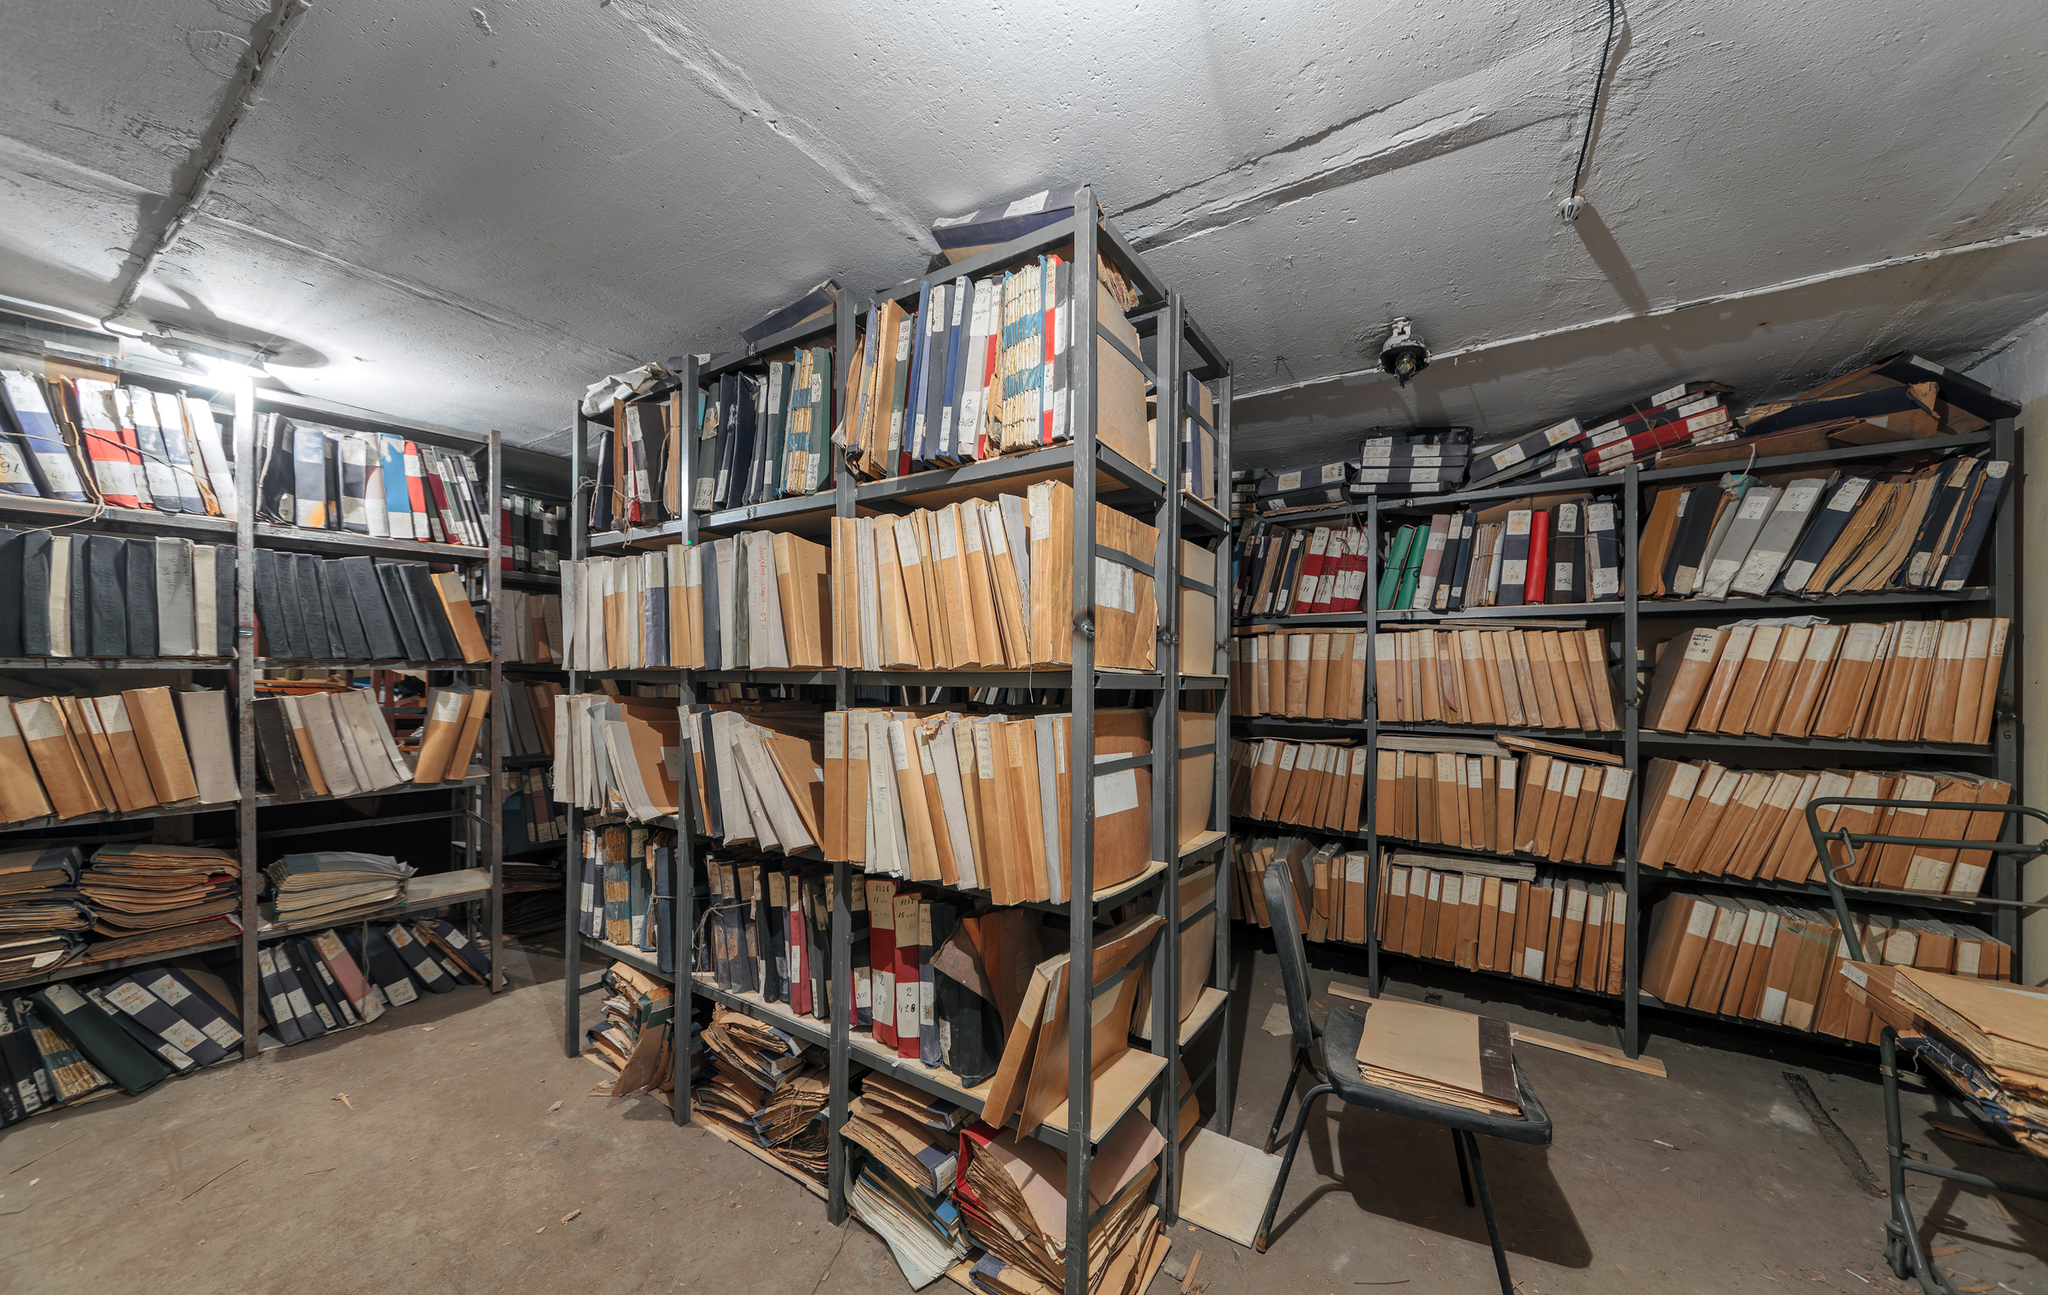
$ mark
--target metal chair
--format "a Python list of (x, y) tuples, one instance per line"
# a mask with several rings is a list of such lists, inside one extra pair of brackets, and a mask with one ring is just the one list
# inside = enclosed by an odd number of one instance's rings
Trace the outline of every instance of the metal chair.
[(1270, 1231), (1310, 1112), (1317, 1099), (1333, 1092), (1343, 1102), (1444, 1126), (1453, 1138), (1466, 1205), (1478, 1204), (1483, 1212), (1503, 1295), (1514, 1295), (1508, 1265), (1476, 1138), (1477, 1133), (1535, 1145), (1551, 1143), (1552, 1123), (1518, 1064), (1513, 1067), (1523, 1113), (1520, 1119), (1496, 1116), (1419, 1098), (1364, 1081), (1359, 1075), (1356, 1056), (1365, 1020), (1364, 1013), (1333, 1005), (1320, 1029), (1311, 1019), (1306, 958), (1287, 864), (1276, 860), (1266, 871), (1264, 881), (1292, 1027), (1293, 1064), (1264, 1149), (1270, 1152), (1298, 1080), (1306, 1068), (1315, 1084), (1304, 1094), (1279, 1174), (1253, 1242), (1258, 1253), (1267, 1251)]

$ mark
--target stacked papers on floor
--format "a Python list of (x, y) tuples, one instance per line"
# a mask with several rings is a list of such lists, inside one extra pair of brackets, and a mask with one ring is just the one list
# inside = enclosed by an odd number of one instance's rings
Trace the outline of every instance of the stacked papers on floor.
[(743, 1139), (800, 1176), (822, 1184), (827, 1168), (826, 1108), (829, 1096), (824, 1049), (801, 1042), (787, 1033), (738, 1012), (719, 1007), (701, 1035), (712, 1060), (711, 1075), (695, 1089), (696, 1113), (737, 1139)]
[(852, 1211), (888, 1244), (912, 1288), (921, 1288), (938, 1278), (966, 1256), (968, 1243), (952, 1196), (958, 1163), (959, 1129), (969, 1118), (967, 1111), (877, 1074), (865, 1075), (861, 1092), (853, 1100), (842, 1133), (864, 1153), (847, 1200)]
[[(991, 1295), (1036, 1295), (1064, 1289), (1067, 1163), (1065, 1155), (1049, 1145), (977, 1122), (964, 1129), (955, 1195), (970, 1239), (986, 1252), (972, 1267), (970, 1281)], [(1088, 1290), (1094, 1295), (1133, 1295), (1146, 1289), (1170, 1245), (1154, 1206), (1146, 1198), (1165, 1141), (1150, 1123), (1131, 1120), (1105, 1141), (1090, 1165), (1089, 1208), (1095, 1220), (1088, 1237)]]

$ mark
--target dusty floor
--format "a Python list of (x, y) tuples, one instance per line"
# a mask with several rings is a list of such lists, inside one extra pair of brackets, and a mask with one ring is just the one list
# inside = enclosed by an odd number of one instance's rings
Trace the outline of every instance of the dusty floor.
[[(883, 1245), (857, 1225), (828, 1227), (818, 1199), (703, 1131), (672, 1127), (658, 1104), (591, 1097), (596, 1068), (561, 1056), (559, 963), (548, 952), (511, 949), (515, 990), (495, 1000), (469, 988), (393, 1011), (373, 1027), (172, 1081), (140, 1099), (106, 1099), (11, 1131), (0, 1143), (0, 1292), (112, 1292), (492, 1292), (496, 1291), (889, 1293), (907, 1289)], [(1517, 1050), (1557, 1126), (1551, 1149), (1489, 1144), (1486, 1159), (1521, 1292), (1899, 1291), (1880, 1257), (1882, 1205), (1802, 1109), (1785, 1074), (1802, 1074), (1867, 1165), (1884, 1168), (1878, 1093), (1865, 1057), (1787, 1050), (1750, 1036), (1740, 1052), (1708, 1048), (1681, 1031), (1654, 1041), (1671, 1074), (1662, 1081), (1534, 1048)], [(1197, 1248), (1208, 1292), (1332, 1292), (1401, 1285), (1414, 1295), (1494, 1290), (1483, 1225), (1458, 1199), (1455, 1164), (1442, 1133), (1389, 1118), (1335, 1111), (1311, 1124), (1271, 1253), (1262, 1257), (1183, 1223), (1153, 1295), (1170, 1292)], [(1936, 1243), (1963, 1290), (2048, 1292), (2048, 1206), (1998, 1202), (1928, 1184), (1912, 1194), (1944, 1227)], [(1279, 987), (1272, 957), (1243, 958), (1234, 1031), (1242, 1060), (1233, 1135), (1256, 1142), (1270, 1119), (1285, 1067), (1283, 1041), (1261, 1030)], [(1917, 1146), (1939, 1161), (2012, 1171), (2013, 1158), (1925, 1134), (1929, 1102), (1916, 1098), (1907, 1117)], [(1547, 1015), (1502, 982), (1486, 1010), (1594, 1040), (1611, 1038), (1601, 1021)], [(1392, 990), (1415, 997), (1471, 978), (1396, 977)]]

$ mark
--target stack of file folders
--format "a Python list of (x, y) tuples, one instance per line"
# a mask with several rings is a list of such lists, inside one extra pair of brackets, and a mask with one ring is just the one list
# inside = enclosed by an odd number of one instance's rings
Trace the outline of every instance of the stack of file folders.
[(2048, 997), (2037, 990), (2008, 985), (1986, 985), (1970, 977), (1945, 975), (1919, 966), (1890, 966), (1873, 963), (1844, 963), (1837, 969), (1850, 997), (1900, 1033), (1900, 1046), (1916, 1059), (1939, 1070), (1977, 1114), (2013, 1137), (2021, 1149), (2037, 1156), (2048, 1156)]
[(1766, 402), (1751, 406), (1743, 417), (1741, 436), (1729, 436), (1702, 450), (1664, 450), (1659, 463), (1682, 467), (1698, 463), (1816, 452), (1847, 445), (1881, 444), (1920, 438), (1978, 432), (1997, 420), (2018, 417), (2020, 404), (1975, 379), (1908, 352), (1900, 352), (1832, 379), (1787, 401)]
[(80, 889), (95, 916), (94, 933), (106, 940), (87, 948), (87, 959), (135, 956), (224, 937), (239, 928), (228, 918), (239, 910), (241, 863), (228, 851), (203, 847), (138, 843), (101, 846), (81, 876)]
[(710, 1074), (695, 1088), (694, 1114), (728, 1137), (752, 1145), (794, 1175), (822, 1184), (827, 1166), (827, 1103), (829, 1096), (823, 1050), (743, 1014), (720, 1006), (701, 1035), (711, 1059)]
[[(1942, 807), (1931, 811), (1854, 805), (1825, 805), (1817, 814), (1823, 830), (1947, 840), (1997, 840), (2006, 816), (1973, 808), (2010, 804), (2012, 784), (1981, 775), (1922, 767), (1907, 771), (1731, 769), (1711, 760), (1681, 761), (1653, 758), (1647, 769), (1638, 862), (1642, 866), (1706, 875), (1769, 880), (1799, 885), (1823, 881), (1822, 864), (1814, 849), (1807, 816), (1808, 804), (1817, 797), (1938, 802)], [(1990, 850), (1930, 849), (1894, 843), (1865, 846), (1852, 863), (1842, 846), (1832, 844), (1830, 861), (1845, 884), (1968, 897), (1981, 893), (1989, 872)]]
[(342, 797), (392, 789), (413, 781), (414, 771), (368, 690), (349, 687), (319, 687), (291, 693), (269, 693), (259, 684), (259, 695), (252, 707), (259, 773), (278, 801), (294, 801), (314, 797)]
[(561, 802), (599, 813), (622, 814), (642, 823), (675, 814), (680, 804), (678, 761), (687, 753), (680, 745), (678, 711), (675, 701), (592, 693), (555, 696), (554, 794)]
[(674, 1045), (674, 992), (669, 985), (624, 963), (613, 963), (600, 977), (607, 993), (600, 1008), (604, 1018), (587, 1032), (591, 1059), (614, 1078), (610, 1096), (619, 1097), (650, 1091), (666, 1105), (672, 1105), (673, 1081), (670, 1064)]
[(872, 1072), (864, 1076), (841, 1132), (863, 1152), (847, 1193), (849, 1208), (887, 1243), (913, 1289), (920, 1289), (941, 1277), (968, 1254), (966, 1234), (952, 1196), (959, 1159), (959, 1129), (970, 1119), (968, 1112)]
[(1611, 499), (1568, 494), (1521, 500), (1485, 508), (1434, 515), (1429, 522), (1397, 527), (1391, 532), (1383, 558), (1377, 594), (1380, 610), (1455, 611), (1468, 608), (1618, 601), (1620, 597), (1619, 503)]
[(663, 946), (663, 931), (672, 921), (672, 875), (677, 837), (673, 830), (618, 824), (583, 828), (579, 856), (582, 872), (580, 922), (581, 933), (620, 948), (647, 953), (666, 971), (672, 964), (672, 950)]
[[(1833, 910), (1789, 904), (1772, 904), (1747, 896), (1709, 895), (1678, 892), (1654, 905), (1640, 973), (1641, 990), (1665, 1003), (1859, 1041), (1874, 1042), (1884, 1022), (1851, 992), (1853, 982), (1840, 973), (1849, 953)], [(1975, 927), (1931, 919), (1852, 912), (1862, 950), (1869, 962), (1985, 982), (2010, 981), (2012, 947)], [(2001, 994), (2014, 990), (1989, 986)]]
[(792, 360), (769, 360), (760, 373), (728, 373), (700, 396), (699, 434), (695, 444), (694, 507), (706, 512), (753, 505), (789, 496), (814, 494), (831, 484), (830, 444), (834, 354), (830, 347), (798, 348)]
[(2006, 617), (1832, 624), (1818, 617), (1743, 620), (1718, 627), (1702, 626), (1658, 645), (1641, 721), (1645, 728), (1673, 734), (1692, 732), (1979, 744), (1990, 742), (2009, 625)]
[(263, 548), (256, 551), (253, 577), (261, 657), (286, 660), (486, 662), (491, 655), (461, 576), (454, 572), (431, 573), (426, 564), (380, 562), (362, 556), (330, 559)]
[(1658, 461), (1662, 455), (1733, 440), (1739, 434), (1726, 398), (1732, 390), (1725, 385), (1711, 380), (1686, 382), (1652, 394), (1587, 425), (1581, 446), (1586, 475), (1609, 474), (1635, 464)]
[(499, 519), (502, 570), (546, 575), (558, 573), (561, 557), (562, 522), (566, 508), (547, 504), (538, 498), (514, 491), (500, 497)]
[(259, 987), (265, 1012), (280, 1041), (288, 1045), (377, 1019), (385, 1010), (415, 1002), (421, 992), (448, 993), (463, 984), (485, 985), (491, 973), (490, 955), (447, 922), (432, 920), (384, 925), (358, 924), (305, 936), (288, 936), (259, 948)]
[[(1548, 873), (1524, 864), (1455, 856), (1438, 856), (1398, 851), (1382, 862), (1378, 940), (1388, 950), (1546, 983), (1619, 994), (1629, 939), (1626, 890), (1622, 885)], [(1345, 895), (1345, 921), (1353, 920), (1359, 896)]]
[(1505, 1021), (1388, 996), (1357, 1005), (1366, 1016), (1355, 1056), (1361, 1078), (1368, 1084), (1393, 1090), (1424, 1101), (1460, 1107), (1486, 1115), (1514, 1117), (1521, 1113), (1519, 1090), (1514, 1071), (1509, 1028)]
[(504, 853), (511, 855), (540, 848), (561, 840), (566, 832), (566, 816), (557, 809), (552, 788), (553, 770), (543, 765), (504, 771), (506, 791), (501, 820), (504, 825)]
[(119, 814), (174, 804), (215, 805), (239, 799), (227, 729), (226, 693), (216, 690), (149, 688), (96, 697), (49, 696), (0, 701), (0, 820), (17, 822), (52, 816), (62, 819), (92, 813)]
[(176, 537), (134, 538), (44, 530), (0, 530), (0, 658), (218, 658), (234, 656), (236, 552), (232, 545), (207, 545)]
[(1719, 599), (1787, 595), (1812, 597), (1900, 589), (1961, 590), (1972, 574), (2003, 493), (2011, 464), (1983, 456), (1957, 455), (1914, 470), (1860, 475), (1821, 474), (1770, 484), (1751, 476), (1729, 473), (1713, 484), (1660, 489), (1649, 501), (1640, 545), (1639, 594), (1648, 597)]
[(386, 433), (346, 431), (299, 421), (274, 413), (265, 416), (257, 433), (257, 517), (263, 521), (284, 526), (477, 547), (486, 546), (489, 524), (475, 464), (467, 455)]
[(79, 952), (81, 935), (92, 927), (94, 918), (78, 888), (81, 860), (77, 847), (59, 846), (0, 851), (0, 981), (15, 981), (62, 964)]
[(560, 594), (542, 594), (506, 589), (500, 595), (503, 659), (505, 663), (545, 665), (560, 662), (563, 645), (562, 600)]
[[(955, 1196), (967, 1234), (983, 1252), (971, 1268), (971, 1283), (991, 1295), (1031, 1295), (1063, 1289), (1067, 1246), (1066, 1156), (1045, 1144), (978, 1120), (963, 1130)], [(1087, 1291), (1092, 1295), (1137, 1295), (1149, 1287), (1171, 1243), (1148, 1196), (1165, 1139), (1149, 1121), (1128, 1120), (1093, 1154), (1088, 1180)]]
[(273, 889), (273, 899), (265, 917), (270, 924), (295, 925), (388, 907), (403, 900), (406, 879), (416, 870), (392, 857), (349, 851), (317, 851), (283, 856), (265, 868)]
[(1610, 668), (1604, 630), (1593, 628), (1574, 630), (1532, 629), (1383, 631), (1375, 648), (1376, 696), (1382, 722), (1480, 724), (1576, 731), (1619, 731), (1622, 708)]
[(13, 369), (0, 369), (0, 479), (4, 492), (56, 500), (200, 516), (236, 517), (237, 498), (232, 459), (209, 404), (195, 397), (92, 379), (44, 379)]

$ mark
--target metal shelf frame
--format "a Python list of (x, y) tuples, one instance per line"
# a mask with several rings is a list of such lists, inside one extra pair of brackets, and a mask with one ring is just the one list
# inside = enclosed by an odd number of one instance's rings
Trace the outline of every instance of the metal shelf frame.
[[(682, 516), (654, 527), (588, 534), (586, 420), (578, 409), (572, 448), (571, 556), (660, 542), (695, 543), (708, 534), (920, 506), (940, 494), (1059, 478), (1074, 490), (1073, 616), (1077, 625), (1092, 624), (1096, 551), (1091, 520), (1098, 500), (1151, 522), (1160, 536), (1152, 567), (1158, 599), (1158, 669), (1145, 673), (1097, 669), (1088, 629), (1075, 634), (1071, 667), (1059, 670), (926, 673), (831, 670), (778, 672), (633, 671), (631, 677), (681, 685), (682, 705), (695, 704), (700, 683), (734, 681), (830, 686), (838, 709), (852, 708), (861, 684), (1068, 688), (1073, 749), (1080, 768), (1092, 766), (1096, 689), (1153, 691), (1151, 830), (1157, 873), (1106, 898), (1093, 895), (1094, 780), (1076, 778), (1070, 803), (1072, 879), (1068, 904), (1035, 906), (1065, 914), (1073, 963), (1090, 966), (1103, 910), (1150, 897), (1165, 926), (1148, 954), (1154, 987), (1150, 1049), (1163, 1063), (1153, 1084), (1155, 1122), (1166, 1138), (1156, 1196), (1165, 1223), (1175, 1221), (1179, 1196), (1179, 935), (1183, 926), (1228, 910), (1228, 869), (1217, 863), (1213, 896), (1191, 914), (1180, 911), (1180, 877), (1209, 863), (1228, 828), (1228, 769), (1219, 747), (1181, 750), (1179, 701), (1184, 690), (1214, 697), (1220, 730), (1229, 728), (1227, 674), (1222, 667), (1230, 632), (1224, 594), (1182, 574), (1182, 538), (1217, 552), (1219, 572), (1227, 570), (1229, 526), (1221, 511), (1180, 488), (1184, 384), (1190, 375), (1210, 387), (1216, 410), (1213, 499), (1227, 496), (1231, 425), (1231, 369), (1181, 301), (1142, 263), (1084, 190), (1076, 208), (1094, 218), (1071, 219), (878, 294), (875, 298), (914, 301), (927, 286), (993, 271), (1072, 242), (1075, 266), (1071, 319), (1092, 321), (1092, 336), (1130, 359), (1096, 320), (1098, 254), (1118, 265), (1140, 288), (1144, 301), (1128, 315), (1153, 354), (1136, 359), (1156, 390), (1155, 476), (1097, 441), (1096, 345), (1072, 348), (1073, 429), (1070, 444), (932, 471), (859, 482), (836, 453), (832, 485), (816, 494), (704, 515), (684, 490)], [(694, 865), (703, 845), (694, 837), (694, 795), (686, 785), (676, 822), (679, 838), (672, 877), (656, 880), (673, 894), (673, 926), (660, 934), (673, 954), (675, 989), (764, 1016), (827, 1048), (829, 1059), (827, 1213), (835, 1224), (846, 1218), (846, 1148), (839, 1131), (847, 1117), (852, 1065), (882, 1065), (853, 1036), (847, 1014), (801, 1023), (696, 978), (687, 933), (695, 929)], [(1092, 1157), (1090, 1032), (1071, 1033), (1066, 1123), (1033, 1135), (1068, 1150), (1067, 1293), (1087, 1290), (1088, 1183)], [(720, 374), (764, 363), (767, 355), (829, 335), (836, 350), (833, 398), (842, 411), (857, 321), (852, 294), (842, 293), (834, 315), (719, 359), (678, 361), (683, 405), (692, 411), (699, 387)], [(1214, 754), (1208, 839), (1185, 852), (1177, 849), (1180, 758)], [(1186, 587), (1217, 595), (1216, 625), (1207, 672), (1182, 679), (1179, 592)], [(850, 864), (832, 863), (832, 1002), (852, 1001)], [(1215, 1084), (1215, 1126), (1227, 1133), (1231, 1110), (1228, 1020), (1238, 1008), (1226, 998), (1189, 1036), (1216, 1026), (1217, 1063), (1198, 1081)], [(568, 942), (564, 1052), (579, 1052), (580, 954), (588, 941)], [(1218, 919), (1210, 987), (1229, 995), (1233, 931)], [(674, 1120), (690, 1119), (687, 1065), (679, 1036)], [(1073, 1019), (1089, 1018), (1091, 978), (1075, 977), (1069, 995)], [(904, 1065), (899, 1077), (956, 1100), (959, 1092)], [(571, 876), (564, 902), (572, 930), (578, 908), (577, 879)], [(677, 1002), (678, 1030), (690, 1031), (688, 1003)], [(570, 809), (570, 837), (580, 843), (582, 814)], [(577, 692), (589, 672), (571, 671), (569, 689)]]
[[(283, 800), (259, 789), (252, 710), (259, 671), (272, 668), (426, 668), (469, 673), (496, 695), (501, 681), (499, 542), (494, 524), (481, 548), (284, 527), (256, 520), (253, 500), (259, 415), (270, 410), (359, 430), (392, 432), (470, 457), (480, 468), (478, 484), (487, 512), (503, 490), (504, 447), (497, 432), (475, 435), (234, 381), (226, 385), (139, 369), (120, 374), (125, 382), (165, 391), (196, 389), (213, 392), (212, 405), (231, 411), (230, 440), (237, 482), (244, 483), (242, 507), (234, 520), (0, 495), (0, 516), (34, 526), (62, 526), (83, 533), (183, 536), (235, 546), (238, 572), (252, 572), (257, 548), (345, 555), (366, 554), (451, 565), (463, 572), (474, 604), (487, 608), (487, 662), (276, 662), (256, 656), (257, 628), (253, 579), (236, 581), (235, 650), (233, 657), (150, 660), (49, 658), (0, 662), (0, 672), (152, 670), (228, 673), (235, 710), (237, 800), (230, 802), (159, 807), (128, 814), (106, 813), (9, 825), (2, 835), (60, 827), (115, 825), (182, 817), (187, 827), (197, 815), (233, 815), (234, 830), (216, 843), (234, 842), (242, 865), (238, 935), (106, 962), (69, 963), (13, 985), (32, 985), (230, 947), (239, 951), (241, 1014), (245, 1025), (260, 1020), (262, 1008), (256, 955), (259, 942), (287, 932), (260, 930), (258, 848), (267, 839), (400, 823), (453, 820), (462, 829), (449, 840), (451, 862), (490, 871), (489, 890), (453, 901), (472, 905), (472, 934), (486, 936), (494, 960), (493, 994), (502, 986), (502, 783), (496, 709), (487, 714), (481, 740), (483, 773), (427, 787), (406, 785), (356, 797)], [(415, 793), (445, 793), (446, 809), (363, 818), (313, 828), (263, 829), (258, 811), (290, 804), (333, 803)], [(257, 1029), (244, 1028), (243, 1057), (257, 1056)], [(387, 910), (392, 916), (415, 910), (402, 903)]]
[[(1809, 767), (1913, 761), (1954, 762), (2018, 785), (2021, 681), (2016, 566), (2024, 477), (2015, 422), (2008, 418), (1978, 432), (1759, 459), (1646, 470), (1638, 465), (1607, 477), (1391, 499), (1369, 498), (1350, 504), (1256, 519), (1291, 527), (1362, 519), (1370, 534), (1365, 585), (1368, 604), (1379, 583), (1379, 541), (1382, 519), (1451, 510), (1466, 504), (1581, 494), (1619, 498), (1623, 571), (1621, 600), (1594, 604), (1552, 604), (1439, 613), (1376, 609), (1321, 615), (1239, 618), (1237, 625), (1296, 631), (1363, 628), (1368, 636), (1364, 720), (1335, 721), (1271, 715), (1245, 717), (1234, 728), (1243, 735), (1324, 738), (1363, 734), (1368, 750), (1377, 753), (1382, 732), (1455, 736), (1513, 732), (1620, 748), (1624, 766), (1638, 772), (1628, 795), (1620, 863), (1591, 870), (1624, 881), (1630, 929), (1615, 1024), (1628, 1056), (1638, 1056), (1644, 1039), (1642, 1008), (1679, 1011), (1640, 992), (1640, 972), (1646, 934), (1646, 882), (1661, 896), (1672, 886), (1746, 890), (1761, 895), (1825, 902), (1827, 888), (1639, 867), (1644, 757), (1686, 748), (1754, 767)], [(1639, 597), (1637, 551), (1646, 485), (1703, 480), (1731, 470), (1772, 471), (1880, 460), (1900, 455), (1986, 449), (2014, 466), (1983, 557), (1990, 574), (1987, 583), (1953, 592), (1910, 590), (1813, 599), (1778, 597), (1707, 602)], [(1668, 618), (1688, 617), (1708, 625), (1765, 613), (1793, 615), (1808, 611), (1835, 619), (1942, 616), (1949, 609), (2012, 620), (1991, 740), (1987, 746), (1669, 733), (1641, 727), (1638, 650), (1673, 632)], [(1374, 665), (1381, 628), (1405, 628), (1418, 622), (1577, 619), (1619, 636), (1620, 730), (1584, 733), (1472, 725), (1397, 723), (1380, 719)], [(1368, 984), (1375, 996), (1383, 985), (1378, 930), (1380, 838), (1376, 830), (1369, 782), (1361, 832), (1345, 834), (1278, 824), (1282, 829), (1364, 842), (1374, 864), (1366, 870)], [(1974, 918), (2019, 951), (2019, 912), (2012, 908), (1937, 899), (1931, 904), (1952, 916)], [(1985, 897), (2013, 901), (2019, 894), (2019, 862), (2003, 853), (1992, 866)], [(1727, 1024), (1778, 1031), (1778, 1027), (1719, 1016)], [(1434, 853), (1450, 848), (1403, 841), (1400, 846)], [(1518, 856), (1492, 856), (1550, 867), (1572, 867)], [(1864, 895), (1862, 903), (1919, 902)], [(1803, 1035), (1823, 1044), (1838, 1042), (1825, 1036)]]

